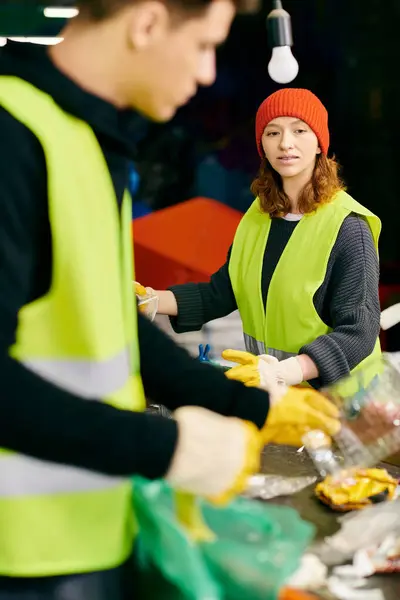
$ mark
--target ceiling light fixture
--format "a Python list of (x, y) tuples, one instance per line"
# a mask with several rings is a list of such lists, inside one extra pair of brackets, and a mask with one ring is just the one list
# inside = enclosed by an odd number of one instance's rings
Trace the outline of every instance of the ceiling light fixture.
[(272, 50), (272, 56), (268, 65), (268, 71), (271, 78), (276, 82), (282, 84), (289, 83), (295, 79), (299, 70), (299, 65), (292, 53), (293, 40), (291, 24), (291, 19), (289, 13), (283, 9), (281, 0), (273, 0), (273, 9), (269, 14), (267, 18), (267, 25), (268, 37)]
[(42, 45), (55, 45), (61, 42), (65, 38), (59, 37), (8, 37), (12, 41), (26, 43), (32, 43)]
[(50, 7), (52, 6), (44, 8), (43, 12), (45, 17), (50, 18), (54, 18), (67, 19), (76, 17), (79, 13), (79, 10), (77, 8), (69, 7)]

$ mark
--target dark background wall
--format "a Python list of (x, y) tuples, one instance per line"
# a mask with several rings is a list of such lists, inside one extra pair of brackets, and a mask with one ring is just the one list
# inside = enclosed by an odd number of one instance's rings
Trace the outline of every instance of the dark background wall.
[[(400, 170), (398, 146), (400, 107), (400, 51), (398, 45), (398, 29), (400, 25), (400, 1), (390, 0), (380, 7), (378, 1), (344, 0), (285, 0), (284, 5), (291, 15), (295, 39), (294, 52), (300, 64), (300, 74), (291, 86), (311, 88), (323, 101), (329, 110), (331, 134), (331, 149), (342, 166), (342, 174), (352, 195), (379, 215), (383, 222), (381, 257), (384, 263), (400, 259), (398, 233), (400, 229), (398, 177)], [(266, 2), (263, 14), (252, 17), (238, 17), (233, 27), (231, 37), (219, 54), (219, 73), (217, 83), (209, 90), (202, 90), (196, 99), (170, 125), (156, 128), (161, 139), (168, 132), (181, 130), (181, 147), (189, 146), (184, 153), (190, 171), (189, 148), (193, 148), (191, 159), (196, 164), (205, 156), (209, 158), (217, 153), (219, 163), (231, 174), (231, 185), (219, 186), (215, 183), (215, 195), (236, 207), (245, 209), (251, 199), (240, 187), (245, 178), (234, 178), (237, 171), (244, 171), (250, 181), (257, 169), (258, 161), (253, 138), (254, 116), (259, 103), (278, 86), (268, 78), (267, 69), (270, 52), (267, 44), (265, 18), (271, 6)], [(210, 176), (219, 172), (210, 168)], [(186, 164), (179, 159), (176, 164)], [(172, 196), (166, 202), (174, 201)]]
[[(378, 214), (382, 220), (381, 258), (385, 270), (387, 264), (400, 260), (400, 246), (397, 235), (400, 228), (398, 179), (400, 154), (398, 150), (400, 110), (400, 52), (398, 44), (400, 17), (400, 0), (367, 0), (283, 0), (284, 7), (291, 15), (295, 41), (294, 52), (300, 64), (300, 74), (291, 86), (308, 87), (321, 98), (330, 112), (331, 149), (343, 167), (342, 172), (351, 194)], [(264, 0), (263, 10), (258, 15), (238, 17), (233, 25), (232, 34), (218, 56), (219, 70), (218, 79), (213, 87), (203, 91), (166, 126), (150, 125), (132, 176), (132, 186), (138, 188), (138, 173), (140, 178), (137, 196), (146, 210), (154, 210), (186, 199), (194, 194), (205, 193), (242, 210), (246, 209), (251, 200), (248, 186), (258, 167), (253, 134), (255, 112), (260, 102), (278, 87), (268, 76), (267, 67), (270, 55), (266, 34), (265, 19), (271, 7), (271, 0)], [(63, 22), (43, 18), (35, 0), (19, 3), (12, 0), (0, 0), (0, 35), (55, 35)], [(48, 4), (73, 5), (69, 0), (54, 0)]]

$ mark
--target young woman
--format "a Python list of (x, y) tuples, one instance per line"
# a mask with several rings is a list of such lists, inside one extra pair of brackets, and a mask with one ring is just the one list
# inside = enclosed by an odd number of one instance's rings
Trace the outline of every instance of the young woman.
[(328, 116), (326, 109), (315, 95), (304, 89), (283, 89), (268, 97), (259, 107), (256, 118), (256, 142), (261, 161), (259, 172), (251, 187), (256, 199), (241, 221), (225, 264), (205, 283), (172, 286), (168, 291), (159, 292), (159, 313), (171, 315), (171, 324), (176, 332), (198, 330), (206, 322), (226, 315), (238, 308), (243, 324), (246, 348), (250, 353), (263, 356), (260, 360), (241, 352), (225, 351), (224, 357), (244, 365), (230, 370), (230, 376), (252, 384), (255, 371), (268, 379), (271, 375), (290, 386), (306, 381), (317, 387), (337, 381), (361, 364), (369, 357), (379, 355), (380, 308), (378, 294), (379, 269), (377, 248), (381, 225), (379, 219), (345, 192), (338, 175), (338, 166), (333, 158), (328, 158), (329, 141)]

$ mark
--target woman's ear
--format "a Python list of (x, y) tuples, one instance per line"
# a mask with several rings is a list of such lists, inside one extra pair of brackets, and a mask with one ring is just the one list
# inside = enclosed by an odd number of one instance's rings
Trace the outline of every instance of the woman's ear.
[(318, 147), (316, 153), (317, 154), (321, 154), (321, 149), (322, 148)]

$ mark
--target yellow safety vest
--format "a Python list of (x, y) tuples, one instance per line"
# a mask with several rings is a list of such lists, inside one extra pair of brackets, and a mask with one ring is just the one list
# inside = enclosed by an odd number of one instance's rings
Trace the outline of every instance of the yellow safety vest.
[[(0, 105), (33, 132), (42, 145), (46, 160), (53, 263), (51, 288), (46, 295), (20, 309), (15, 345), (8, 352), (38, 376), (88, 400), (100, 399), (121, 409), (144, 410), (145, 403), (139, 368), (136, 310), (132, 287), (133, 273), (131, 231), (131, 203), (129, 194), (125, 194), (120, 216), (113, 186), (105, 160), (92, 129), (84, 122), (64, 112), (49, 96), (23, 80), (13, 77), (0, 77)], [(131, 485), (128, 479), (107, 476), (85, 470), (42, 461), (23, 455), (0, 449), (0, 574), (10, 576), (47, 576), (107, 569), (122, 563), (130, 553), (136, 528), (131, 499)]]
[[(370, 227), (377, 251), (381, 225), (379, 219), (345, 192), (341, 190), (331, 202), (318, 208), (316, 212), (303, 216), (290, 238), (280, 258), (271, 280), (265, 310), (262, 296), (261, 283), (263, 260), (271, 224), (271, 217), (261, 210), (258, 197), (240, 222), (234, 240), (229, 265), (229, 274), (243, 325), (246, 349), (257, 355), (265, 353), (275, 356), (280, 360), (297, 355), (301, 347), (312, 342), (321, 335), (328, 334), (331, 330), (321, 319), (314, 306), (313, 297), (325, 279), (328, 261), (343, 221), (350, 213), (355, 213), (366, 219)], [(377, 359), (381, 353), (378, 338), (372, 355), (364, 360)], [(358, 367), (364, 366), (365, 360)]]

